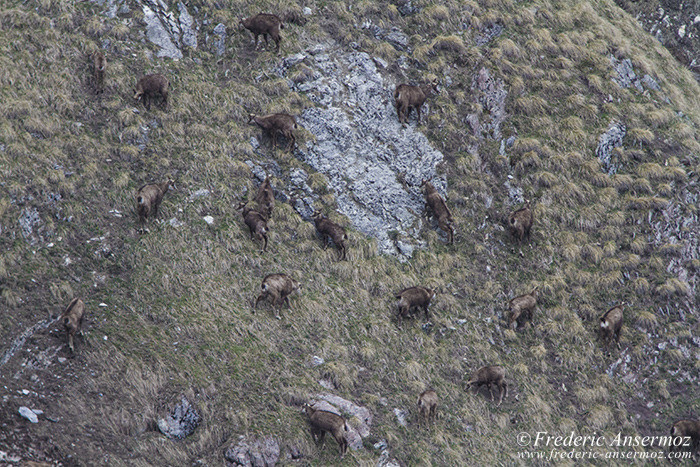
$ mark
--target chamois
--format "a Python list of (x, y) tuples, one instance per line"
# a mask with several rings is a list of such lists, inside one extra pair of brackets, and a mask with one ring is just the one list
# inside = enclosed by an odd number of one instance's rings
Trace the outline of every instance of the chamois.
[(336, 246), (340, 251), (339, 261), (346, 259), (346, 248), (345, 241), (349, 239), (344, 228), (337, 224), (331, 221), (327, 217), (322, 216), (321, 212), (317, 210), (312, 215), (317, 232), (322, 236), (324, 243), (324, 250), (328, 245), (328, 239), (331, 238)]
[(161, 183), (147, 184), (142, 186), (137, 192), (136, 197), (137, 210), (141, 224), (145, 223), (148, 217), (157, 217), (160, 204), (164, 195), (168, 190), (174, 184), (173, 180), (169, 179), (166, 181)]
[(512, 234), (517, 238), (520, 243), (526, 238), (529, 240), (530, 236), (530, 231), (532, 227), (534, 220), (533, 214), (531, 210), (529, 200), (525, 200), (525, 204), (524, 207), (511, 213), (509, 217), (509, 228)]
[(257, 298), (254, 305), (255, 310), (259, 302), (269, 297), (272, 297), (273, 306), (278, 307), (276, 317), (280, 319), (279, 311), (285, 301), (291, 309), (288, 297), (291, 293), (301, 288), (300, 283), (285, 274), (268, 274), (263, 280), (261, 287), (261, 293)]
[(255, 199), (258, 205), (258, 209), (260, 213), (264, 215), (266, 219), (270, 218), (272, 211), (274, 207), (274, 193), (272, 189), (270, 181), (270, 177), (266, 177), (264, 181), (260, 186)]
[(435, 419), (438, 402), (439, 400), (437, 394), (434, 390), (430, 389), (420, 394), (417, 403), (420, 411), (419, 426), (420, 424), (420, 420), (425, 420), (428, 424), (431, 419)]
[(263, 116), (249, 114), (248, 124), (256, 123), (256, 124), (272, 137), (273, 147), (277, 147), (277, 134), (279, 133), (289, 140), (287, 151), (291, 151), (295, 144), (295, 137), (292, 130), (298, 128), (295, 118), (291, 115), (284, 113), (276, 113)]
[(311, 427), (312, 437), (316, 443), (323, 442), (326, 431), (331, 434), (339, 445), (341, 457), (342, 458), (347, 450), (348, 442), (346, 438), (349, 428), (345, 419), (341, 416), (328, 411), (314, 409), (310, 404), (305, 404), (303, 410), (308, 416)]
[(93, 66), (94, 76), (95, 90), (97, 94), (103, 92), (104, 88), (104, 81), (106, 69), (106, 59), (104, 54), (101, 50), (96, 50), (93, 55)]
[(700, 446), (700, 420), (691, 420), (687, 419), (675, 422), (670, 431), (671, 436), (675, 438), (682, 437), (683, 441), (676, 441), (680, 445), (674, 445), (672, 442), (669, 446), (669, 451), (675, 450), (680, 451), (687, 447), (693, 456)]
[(280, 44), (281, 40), (280, 29), (284, 29), (284, 25), (281, 19), (277, 15), (262, 13), (246, 19), (241, 18), (239, 23), (254, 34), (255, 40), (255, 49), (257, 49), (258, 43), (258, 36), (261, 35), (265, 38), (266, 47), (268, 44), (268, 35), (272, 38), (276, 45), (276, 51), (279, 55), (280, 49)]
[(75, 298), (70, 303), (62, 315), (63, 325), (67, 333), (68, 343), (71, 353), (74, 353), (74, 336), (81, 331), (85, 307), (83, 301), (79, 298)]
[(466, 384), (467, 388), (475, 386), (477, 389), (486, 384), (490, 392), (492, 403), (494, 398), (492, 385), (496, 385), (499, 389), (499, 406), (502, 402), (503, 398), (507, 396), (508, 386), (505, 380), (505, 371), (503, 367), (496, 365), (483, 367), (476, 371), (471, 378)]
[(539, 287), (535, 287), (530, 293), (518, 296), (510, 300), (508, 304), (509, 313), (508, 326), (511, 327), (516, 320), (519, 328), (525, 320), (532, 321), (533, 312), (537, 304), (538, 292)]
[(150, 104), (152, 99), (154, 99), (156, 95), (160, 95), (162, 99), (163, 107), (167, 109), (169, 90), (169, 82), (167, 78), (160, 74), (150, 74), (143, 77), (138, 81), (135, 90), (134, 99), (138, 100), (142, 100), (147, 110), (150, 110)]
[(438, 82), (435, 78), (431, 83), (419, 86), (415, 86), (406, 84), (402, 84), (396, 87), (394, 94), (395, 104), (399, 121), (405, 127), (412, 109), (416, 109), (417, 115), (417, 122), (420, 123), (421, 111), (421, 107), (425, 101), (432, 93), (439, 94)]
[(437, 220), (439, 227), (448, 234), (448, 243), (454, 243), (454, 232), (452, 215), (444, 200), (434, 187), (431, 182), (424, 180), (421, 184), (424, 188), (426, 201), (432, 212), (433, 217)]
[(419, 286), (415, 286), (413, 287), (405, 288), (394, 296), (398, 300), (397, 304), (398, 312), (397, 318), (401, 321), (401, 318), (407, 318), (411, 309), (415, 307), (423, 308), (425, 313), (425, 318), (429, 320), (429, 307), (431, 299), (435, 296), (435, 292), (431, 289)]
[(262, 214), (255, 210), (246, 206), (248, 202), (241, 202), (237, 208), (237, 209), (242, 211), (243, 218), (245, 223), (249, 228), (251, 236), (251, 239), (256, 238), (259, 240), (263, 241), (263, 245), (262, 252), (265, 252), (268, 244), (268, 236), (267, 238), (268, 229), (265, 217)]
[(623, 310), (626, 303), (622, 301), (622, 303), (608, 310), (600, 319), (599, 333), (604, 345), (608, 345), (610, 341), (614, 338), (619, 350), (620, 346), (619, 342), (623, 318)]

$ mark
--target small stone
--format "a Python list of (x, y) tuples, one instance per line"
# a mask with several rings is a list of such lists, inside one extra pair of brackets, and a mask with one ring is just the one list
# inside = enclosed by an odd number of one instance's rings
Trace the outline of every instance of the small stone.
[(64, 357), (58, 357), (58, 362), (61, 363), (65, 363), (67, 359)]
[(35, 413), (37, 415), (42, 415), (44, 413), (43, 410), (37, 409), (31, 409), (33, 413)]
[(23, 389), (22, 392), (22, 394), (26, 395), (30, 394), (30, 391), (26, 389)]
[(308, 16), (313, 14), (312, 9), (308, 7), (304, 7), (302, 11), (303, 15)]
[(406, 427), (407, 423), (406, 419), (408, 414), (407, 411), (400, 409), (396, 408), (395, 407), (393, 411), (400, 426)]
[(686, 27), (687, 26), (683, 25), (678, 29), (678, 34), (680, 38), (681, 38), (685, 37), (686, 31)]
[(192, 434), (200, 422), (201, 418), (199, 414), (184, 395), (179, 404), (173, 408), (171, 412), (166, 418), (158, 420), (158, 429), (169, 438), (181, 439)]
[(208, 225), (212, 225), (214, 222), (214, 218), (211, 216), (204, 216), (203, 219)]
[(313, 356), (310, 361), (309, 366), (314, 367), (316, 367), (324, 364), (324, 359), (318, 356)]
[(27, 419), (32, 423), (38, 423), (38, 418), (36, 414), (30, 409), (27, 407), (23, 406), (18, 409), (20, 410), (19, 411), (20, 415)]
[(106, 303), (102, 302), (97, 306), (102, 307), (107, 307), (108, 305)]
[(178, 228), (176, 227), (180, 227), (185, 224), (184, 223), (176, 218), (172, 218), (169, 220), (169, 224), (173, 227)]

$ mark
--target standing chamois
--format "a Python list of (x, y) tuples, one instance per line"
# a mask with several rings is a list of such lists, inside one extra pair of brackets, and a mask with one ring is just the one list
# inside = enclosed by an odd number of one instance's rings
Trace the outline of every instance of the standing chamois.
[(265, 216), (265, 218), (269, 220), (273, 210), (274, 206), (274, 193), (270, 182), (270, 178), (268, 175), (260, 186), (256, 196), (255, 200), (258, 205), (259, 212)]
[(347, 450), (348, 446), (348, 442), (346, 438), (349, 428), (345, 419), (341, 416), (328, 411), (315, 409), (310, 404), (305, 404), (302, 411), (307, 414), (311, 428), (312, 436), (316, 444), (323, 442), (326, 432), (330, 432), (340, 447), (341, 459)]
[(439, 227), (448, 234), (448, 243), (452, 244), (454, 241), (454, 232), (452, 215), (444, 200), (430, 181), (424, 180), (421, 184), (425, 190), (426, 201), (432, 212), (433, 217), (437, 220)]
[(98, 94), (104, 91), (104, 83), (106, 68), (106, 59), (104, 53), (100, 50), (96, 50), (93, 55), (93, 66), (94, 78), (95, 92)]
[[(670, 431), (671, 436), (674, 437), (674, 441), (669, 446), (669, 451), (689, 451), (693, 457), (700, 446), (700, 420), (693, 420), (688, 419), (684, 420), (680, 420), (674, 423)], [(676, 440), (679, 436), (682, 440)]]
[(158, 94), (162, 100), (163, 108), (167, 110), (169, 91), (169, 82), (167, 78), (160, 74), (150, 74), (143, 77), (138, 81), (135, 89), (134, 90), (134, 99), (138, 100), (142, 100), (147, 110), (150, 110), (151, 100), (155, 98)]
[(518, 296), (510, 300), (508, 304), (509, 315), (508, 322), (508, 326), (512, 327), (513, 323), (517, 321), (517, 327), (521, 327), (526, 320), (532, 322), (533, 312), (537, 304), (538, 292), (539, 287), (535, 287), (530, 293)]
[(173, 180), (169, 179), (166, 181), (161, 183), (147, 184), (142, 186), (138, 191), (136, 195), (136, 207), (140, 222), (143, 225), (146, 221), (148, 217), (157, 217), (160, 204), (165, 193), (168, 191), (169, 187), (174, 185)]
[(286, 151), (291, 151), (295, 144), (295, 137), (292, 130), (298, 128), (295, 118), (291, 115), (284, 113), (276, 113), (263, 116), (258, 116), (253, 114), (249, 114), (248, 124), (256, 123), (263, 131), (271, 136), (273, 147), (277, 147), (277, 134), (279, 133), (289, 140)]
[(419, 286), (415, 286), (413, 287), (405, 288), (395, 295), (397, 302), (398, 313), (397, 318), (399, 321), (403, 318), (408, 318), (410, 310), (413, 308), (423, 308), (426, 320), (430, 318), (429, 313), (429, 307), (431, 299), (435, 296), (435, 292), (431, 289)]
[(254, 34), (255, 40), (255, 49), (257, 49), (258, 43), (258, 36), (261, 35), (265, 38), (266, 47), (268, 44), (268, 35), (272, 38), (276, 45), (276, 51), (279, 55), (280, 49), (280, 45), (281, 39), (280, 30), (285, 28), (282, 21), (278, 16), (271, 14), (261, 13), (255, 16), (245, 19), (241, 18), (239, 23)]
[(70, 303), (62, 315), (63, 326), (66, 330), (69, 348), (71, 353), (74, 353), (74, 337), (76, 334), (81, 332), (85, 306), (83, 301), (79, 298), (75, 298)]
[(399, 121), (405, 127), (412, 109), (416, 109), (417, 115), (417, 122), (420, 123), (421, 111), (421, 107), (425, 101), (432, 93), (439, 94), (438, 82), (435, 78), (431, 83), (419, 86), (415, 86), (406, 84), (402, 84), (396, 87), (394, 94), (395, 104)]
[(610, 342), (615, 339), (619, 350), (620, 348), (619, 342), (623, 318), (623, 310), (626, 303), (622, 301), (622, 303), (610, 309), (600, 318), (599, 333), (604, 345), (607, 347)]
[(332, 239), (335, 245), (340, 251), (339, 261), (346, 260), (346, 248), (345, 241), (349, 239), (344, 228), (337, 224), (331, 221), (326, 217), (322, 215), (320, 211), (316, 210), (312, 215), (317, 232), (322, 236), (324, 244), (324, 249), (326, 249), (328, 245), (328, 238)]
[(265, 252), (268, 244), (268, 228), (266, 222), (266, 218), (259, 212), (251, 208), (247, 207), (247, 200), (239, 204), (236, 210), (241, 210), (244, 220), (250, 231), (251, 239), (256, 238), (259, 240), (263, 241), (263, 245), (262, 252)]
[(529, 240), (530, 236), (530, 231), (532, 227), (534, 220), (533, 214), (531, 210), (529, 200), (525, 200), (525, 207), (511, 213), (509, 217), (508, 226), (512, 234), (517, 238), (520, 243), (526, 238)]
[(435, 419), (439, 399), (437, 394), (434, 390), (430, 389), (420, 394), (417, 403), (420, 412), (419, 427), (423, 419), (428, 425), (430, 421)]
[(283, 304), (285, 301), (290, 309), (291, 307), (288, 296), (296, 290), (302, 289), (300, 283), (285, 274), (268, 274), (263, 280), (261, 287), (261, 293), (257, 298), (254, 305), (255, 310), (259, 302), (269, 297), (272, 297), (273, 306), (277, 307), (277, 319), (281, 319), (279, 313)]
[(502, 402), (504, 397), (506, 397), (508, 392), (508, 386), (505, 380), (505, 371), (503, 367), (496, 365), (483, 367), (476, 371), (471, 378), (466, 384), (467, 388), (474, 387), (478, 390), (481, 386), (486, 385), (491, 395), (492, 402), (494, 401), (493, 384), (499, 388), (499, 406)]

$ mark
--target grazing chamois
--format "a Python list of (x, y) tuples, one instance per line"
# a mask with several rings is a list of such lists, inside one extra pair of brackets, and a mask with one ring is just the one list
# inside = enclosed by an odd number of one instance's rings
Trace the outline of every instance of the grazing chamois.
[(273, 306), (277, 307), (276, 314), (277, 319), (281, 319), (279, 313), (284, 302), (291, 308), (288, 296), (296, 290), (302, 289), (300, 283), (285, 274), (268, 274), (263, 280), (261, 287), (261, 293), (257, 298), (254, 305), (255, 310), (259, 302), (269, 297), (272, 297)]
[(63, 313), (62, 316), (63, 325), (67, 333), (68, 345), (71, 353), (74, 353), (74, 336), (81, 331), (85, 307), (83, 301), (79, 298), (75, 298), (70, 303)]
[(331, 221), (317, 210), (312, 215), (317, 232), (322, 236), (324, 244), (324, 249), (326, 249), (328, 245), (328, 238), (332, 239), (335, 245), (340, 251), (339, 261), (346, 260), (346, 247), (345, 242), (348, 238), (345, 229), (339, 225)]
[(435, 296), (435, 292), (431, 289), (419, 286), (415, 286), (413, 287), (405, 288), (395, 295), (395, 298), (398, 299), (397, 304), (398, 313), (397, 317), (399, 321), (403, 318), (408, 318), (410, 310), (413, 308), (424, 308), (425, 318), (429, 320), (429, 307), (431, 299)]
[(508, 386), (505, 380), (505, 371), (503, 367), (496, 365), (494, 366), (486, 366), (481, 368), (474, 373), (471, 378), (466, 384), (467, 388), (474, 387), (478, 390), (482, 385), (487, 385), (490, 393), (492, 402), (494, 401), (493, 384), (499, 388), (499, 406), (502, 402), (503, 398), (507, 396), (508, 390)]
[(169, 179), (166, 181), (161, 183), (145, 184), (137, 191), (136, 198), (136, 206), (139, 219), (142, 225), (145, 224), (148, 217), (157, 217), (160, 205), (163, 197), (170, 187), (174, 185), (173, 180)]
[(134, 99), (138, 100), (142, 100), (147, 110), (150, 110), (151, 100), (155, 98), (158, 94), (162, 99), (163, 109), (167, 108), (169, 91), (169, 82), (167, 78), (160, 74), (150, 74), (143, 77), (138, 81), (135, 90)]
[(518, 296), (510, 300), (508, 304), (509, 313), (508, 326), (512, 327), (513, 323), (517, 321), (517, 328), (523, 325), (525, 320), (532, 322), (533, 312), (536, 307), (539, 287), (535, 287), (530, 293)]
[(525, 200), (525, 204), (524, 207), (510, 214), (508, 223), (511, 233), (517, 238), (520, 243), (526, 238), (529, 240), (530, 236), (530, 231), (533, 225), (534, 219), (529, 200)]
[[(675, 422), (670, 431), (671, 436), (674, 437), (674, 442), (670, 443), (669, 447), (669, 451), (675, 450), (678, 451), (689, 451), (693, 457), (700, 446), (700, 420), (691, 420), (687, 419)], [(682, 438), (681, 440), (677, 440), (678, 436)]]
[(424, 188), (426, 201), (432, 212), (433, 217), (437, 220), (439, 227), (448, 234), (448, 243), (454, 243), (454, 232), (452, 215), (444, 200), (431, 182), (424, 180), (421, 184)]
[(101, 50), (96, 50), (93, 55), (93, 64), (94, 78), (95, 90), (97, 94), (103, 92), (104, 88), (104, 81), (106, 69), (106, 59), (104, 54)]
[(279, 55), (280, 49), (280, 45), (281, 39), (280, 30), (284, 28), (284, 24), (279, 16), (272, 14), (261, 13), (255, 16), (245, 19), (241, 18), (239, 23), (254, 34), (255, 40), (255, 49), (257, 49), (258, 43), (258, 36), (261, 35), (265, 38), (266, 47), (268, 44), (268, 36), (272, 38), (276, 45), (276, 51)]
[(432, 93), (439, 94), (438, 82), (436, 78), (432, 82), (419, 86), (415, 86), (406, 84), (402, 84), (396, 87), (394, 94), (395, 104), (399, 121), (405, 127), (412, 109), (416, 109), (417, 115), (417, 122), (420, 123), (421, 111), (421, 107), (425, 101)]
[(327, 431), (334, 437), (340, 448), (341, 459), (347, 450), (348, 442), (346, 438), (349, 428), (345, 419), (341, 416), (328, 411), (314, 409), (310, 404), (305, 404), (303, 410), (308, 416), (311, 427), (312, 436), (316, 444), (323, 441)]
[(268, 229), (266, 219), (261, 213), (251, 208), (247, 207), (247, 201), (240, 203), (237, 209), (242, 211), (243, 218), (250, 231), (251, 239), (256, 238), (259, 240), (263, 241), (263, 245), (262, 252), (265, 252), (268, 244), (268, 235), (267, 237)]
[(270, 181), (270, 177), (266, 177), (264, 181), (260, 186), (256, 196), (255, 200), (258, 205), (258, 209), (260, 213), (264, 215), (266, 219), (270, 219), (271, 214), (274, 207), (274, 193)]
[(620, 346), (619, 342), (623, 318), (623, 310), (626, 303), (622, 301), (622, 303), (608, 310), (600, 319), (599, 332), (601, 339), (606, 347), (614, 338), (619, 350)]
[(253, 114), (249, 114), (248, 124), (256, 123), (263, 131), (271, 136), (273, 147), (277, 147), (277, 134), (279, 133), (289, 140), (286, 151), (291, 151), (295, 144), (295, 137), (292, 130), (298, 128), (295, 118), (291, 115), (284, 113), (276, 113), (263, 116), (258, 116)]
[(420, 412), (419, 427), (422, 419), (428, 424), (432, 418), (433, 421), (435, 418), (439, 399), (437, 394), (434, 390), (430, 389), (420, 394), (417, 403)]

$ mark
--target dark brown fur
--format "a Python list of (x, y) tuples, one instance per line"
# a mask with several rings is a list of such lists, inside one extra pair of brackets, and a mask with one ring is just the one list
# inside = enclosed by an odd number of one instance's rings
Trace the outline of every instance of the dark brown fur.
[(293, 292), (301, 288), (300, 284), (296, 280), (292, 279), (287, 274), (268, 274), (263, 280), (261, 287), (261, 293), (255, 301), (254, 310), (260, 301), (270, 297), (272, 298), (273, 306), (277, 307), (277, 318), (280, 319), (279, 312), (284, 302), (291, 308), (288, 297)]
[(81, 331), (85, 308), (84, 303), (80, 298), (75, 298), (70, 303), (62, 315), (62, 322), (67, 334), (67, 338), (70, 351), (74, 354), (74, 336)]
[(669, 451), (691, 451), (693, 457), (700, 446), (700, 420), (691, 420), (687, 419), (675, 422), (670, 431), (671, 436), (684, 438), (680, 445), (676, 446), (669, 446)]
[(101, 93), (104, 89), (104, 82), (106, 70), (107, 65), (105, 56), (102, 51), (98, 50), (93, 54), (93, 65), (95, 88), (97, 94)]
[(417, 401), (417, 404), (419, 408), (420, 414), (419, 425), (421, 420), (423, 420), (427, 423), (435, 419), (439, 399), (437, 394), (434, 390), (430, 389), (425, 391), (421, 393)]
[(168, 180), (158, 184), (146, 184), (139, 189), (136, 196), (136, 206), (141, 224), (145, 223), (148, 217), (157, 217), (160, 204), (164, 195), (173, 184), (173, 180)]
[(167, 78), (160, 74), (151, 74), (143, 77), (139, 80), (134, 91), (134, 99), (143, 101), (146, 109), (150, 110), (151, 100), (159, 95), (162, 100), (163, 108), (167, 108), (169, 92), (169, 82)]
[(318, 233), (322, 236), (324, 243), (324, 250), (328, 245), (328, 238), (332, 239), (335, 245), (340, 251), (339, 261), (346, 259), (346, 248), (345, 241), (349, 239), (344, 228), (321, 215), (320, 211), (316, 211), (313, 215), (314, 224)]
[(529, 240), (531, 230), (534, 220), (533, 214), (530, 208), (530, 204), (528, 200), (525, 200), (525, 206), (522, 208), (510, 214), (509, 219), (509, 228), (511, 232), (521, 243), (526, 238)]
[(452, 215), (443, 198), (429, 181), (426, 180), (421, 183), (425, 190), (426, 201), (438, 223), (439, 227), (448, 234), (448, 243), (454, 243), (454, 232)]
[(263, 246), (262, 251), (265, 252), (268, 244), (268, 236), (267, 238), (268, 228), (266, 222), (266, 218), (259, 212), (246, 206), (247, 203), (243, 202), (237, 208), (242, 211), (245, 224), (250, 228), (251, 239), (256, 238), (259, 240), (263, 241)]
[(417, 122), (420, 123), (421, 111), (421, 107), (427, 98), (433, 93), (438, 94), (439, 92), (437, 79), (432, 82), (419, 86), (403, 84), (396, 87), (394, 95), (395, 103), (399, 122), (405, 126), (410, 115), (411, 109), (416, 109), (417, 115)]
[(261, 13), (256, 16), (240, 20), (240, 24), (253, 33), (255, 38), (255, 49), (257, 49), (258, 43), (258, 36), (261, 35), (265, 38), (266, 47), (268, 44), (268, 36), (272, 38), (276, 45), (276, 51), (279, 55), (281, 38), (280, 29), (284, 29), (283, 23), (280, 17), (272, 14)]
[(303, 410), (308, 416), (311, 427), (312, 437), (316, 443), (323, 442), (326, 431), (331, 434), (339, 445), (341, 457), (342, 458), (347, 450), (348, 446), (346, 435), (349, 430), (346, 420), (341, 416), (331, 412), (315, 409), (308, 404), (305, 404)]
[(620, 347), (619, 341), (620, 337), (623, 318), (623, 311), (625, 303), (624, 302), (610, 309), (600, 318), (599, 333), (604, 345), (606, 346), (614, 339), (616, 342), (619, 349)]
[(257, 116), (250, 113), (248, 123), (254, 123), (256, 124), (272, 137), (272, 142), (274, 147), (277, 147), (277, 134), (279, 133), (289, 140), (287, 151), (291, 151), (295, 144), (295, 137), (292, 130), (297, 128), (296, 119), (292, 116), (285, 113), (276, 113), (263, 116)]
[(509, 315), (508, 324), (510, 328), (516, 320), (519, 328), (525, 321), (532, 321), (533, 313), (534, 309), (536, 308), (538, 295), (538, 287), (536, 287), (528, 294), (521, 295), (510, 300), (508, 305)]
[(491, 395), (492, 402), (494, 401), (493, 384), (499, 388), (499, 405), (501, 404), (504, 397), (507, 397), (508, 386), (505, 380), (505, 371), (503, 367), (496, 365), (483, 367), (475, 372), (467, 383), (467, 388), (476, 386), (477, 389), (485, 384), (488, 388)]
[(259, 212), (269, 219), (272, 213), (274, 206), (274, 193), (270, 182), (270, 178), (266, 177), (264, 181), (260, 186), (255, 199), (258, 205)]
[(413, 308), (423, 308), (425, 314), (425, 318), (429, 320), (429, 307), (431, 299), (435, 296), (435, 292), (431, 289), (419, 286), (415, 286), (404, 289), (394, 296), (398, 300), (397, 304), (398, 312), (397, 319), (408, 318), (410, 310)]

